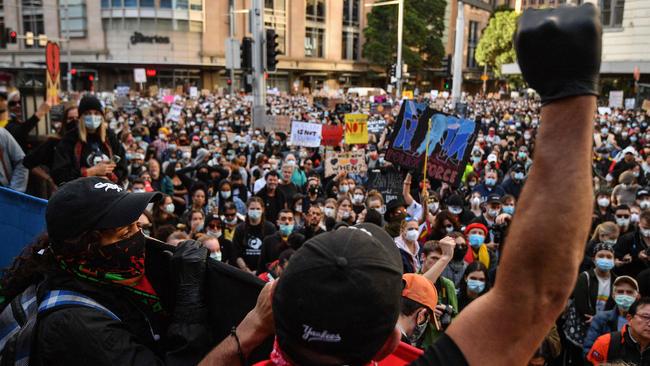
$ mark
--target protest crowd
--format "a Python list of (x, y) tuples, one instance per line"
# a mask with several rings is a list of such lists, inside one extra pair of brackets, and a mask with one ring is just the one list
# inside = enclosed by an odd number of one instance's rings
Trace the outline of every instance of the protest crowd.
[[(204, 248), (208, 257), (274, 284), (288, 294), (298, 288), (282, 288), (284, 273), (311, 278), (303, 251), (329, 255), (328, 242), (353, 240), (341, 233), (354, 227), (366, 228), (377, 241), (386, 237), (399, 254), (398, 270), (405, 275), (399, 289), (377, 286), (375, 290), (401, 293), (397, 323), (402, 341), (417, 350), (432, 346), (473, 302), (490, 293), (501, 273), (500, 267), (512, 220), (520, 210), (518, 202), (534, 165), (543, 104), (534, 93), (495, 93), (488, 95), (466, 95), (464, 117), (454, 119), (449, 93), (428, 93), (402, 102), (389, 95), (360, 96), (341, 91), (303, 95), (268, 94), (266, 121), (252, 123), (252, 97), (243, 94), (229, 95), (219, 90), (191, 91), (188, 85), (181, 93), (162, 89), (158, 95), (106, 93), (67, 95), (61, 106), (44, 105), (29, 119), (14, 113), (20, 98), (16, 93), (0, 94), (0, 158), (0, 182), (3, 186), (45, 198), (66, 194), (69, 206), (76, 199), (71, 187), (84, 191), (83, 178), (89, 178), (107, 194), (149, 193), (136, 225), (129, 230), (174, 246)], [(597, 365), (608, 360), (644, 360), (650, 337), (650, 261), (650, 111), (605, 106), (603, 98), (591, 117), (594, 132), (592, 141), (593, 209), (589, 238), (571, 298), (528, 364), (533, 365)], [(436, 124), (415, 129), (410, 119), (430, 113), (462, 127), (469, 120), (474, 127), (444, 165), (436, 154), (454, 147), (432, 138)], [(291, 318), (279, 323), (276, 316), (277, 338), (271, 358), (275, 365), (291, 365), (278, 346), (279, 341), (301, 366), (311, 355), (301, 352), (278, 329), (293, 327)], [(49, 110), (53, 132), (41, 145), (27, 144), (28, 133)], [(62, 267), (83, 278), (98, 276), (90, 260), (82, 268), (58, 255)], [(423, 169), (425, 160), (411, 161), (398, 154), (397, 150), (413, 152), (410, 156), (428, 154), (442, 169)], [(300, 306), (276, 295), (272, 307), (301, 313)], [(67, 239), (83, 234), (50, 230), (57, 219), (48, 212), (48, 235)], [(347, 251), (364, 258), (382, 255), (351, 242)], [(4, 281), (4, 295), (10, 298), (23, 290), (14, 283)], [(150, 288), (140, 286), (133, 293), (152, 301)], [(358, 360), (347, 361), (355, 365), (369, 355), (357, 341)], [(325, 338), (335, 335), (305, 329), (305, 336)], [(53, 323), (43, 333), (62, 338)], [(94, 213), (76, 214), (80, 227)], [(191, 308), (183, 317), (199, 316), (204, 309)], [(552, 183), (558, 186), (575, 184), (561, 178)], [(562, 159), (552, 162), (559, 167), (565, 163)], [(352, 286), (341, 279), (339, 287)], [(339, 311), (354, 313), (359, 309), (343, 309)], [(67, 203), (56, 201), (62, 211)], [(112, 205), (98, 198), (97, 204)], [(121, 241), (125, 233), (114, 233)]]

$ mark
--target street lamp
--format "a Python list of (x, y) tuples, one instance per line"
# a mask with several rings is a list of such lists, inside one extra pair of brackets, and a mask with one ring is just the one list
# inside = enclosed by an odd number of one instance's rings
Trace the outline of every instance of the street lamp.
[(402, 56), (403, 22), (404, 4), (404, 0), (393, 0), (389, 1), (381, 2), (377, 3), (365, 4), (365, 7), (370, 7), (392, 5), (398, 4), (398, 24), (397, 47), (397, 59), (396, 76), (395, 74), (397, 80), (396, 85), (397, 90), (396, 95), (398, 100), (401, 99), (402, 85), (402, 77), (403, 67)]

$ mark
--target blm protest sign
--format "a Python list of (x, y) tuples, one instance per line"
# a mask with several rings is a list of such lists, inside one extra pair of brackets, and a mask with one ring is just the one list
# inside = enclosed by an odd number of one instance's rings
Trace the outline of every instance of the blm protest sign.
[(322, 128), (321, 146), (339, 146), (343, 137), (343, 127), (339, 125), (323, 125)]
[(320, 146), (321, 142), (321, 131), (322, 125), (320, 124), (303, 122), (299, 121), (293, 121), (291, 127), (291, 144), (295, 146), (314, 147)]
[(387, 123), (383, 118), (376, 118), (368, 120), (368, 132), (375, 135), (380, 135), (386, 127)]
[(383, 171), (376, 169), (368, 172), (368, 190), (378, 190), (382, 195), (385, 202), (389, 202), (400, 197), (402, 195), (403, 179), (402, 175), (398, 171), (392, 170), (387, 170)]
[(368, 115), (362, 114), (345, 114), (345, 144), (368, 144)]
[(326, 152), (325, 169), (325, 177), (337, 174), (342, 171), (349, 173), (355, 173), (362, 174), (367, 172), (367, 165), (365, 159), (365, 151), (363, 150), (344, 152), (336, 152), (331, 150)]
[(284, 115), (266, 115), (263, 121), (262, 127), (268, 132), (283, 132), (288, 133), (291, 129), (291, 123), (290, 116)]
[(387, 161), (403, 167), (421, 172), (424, 167), (427, 150), (429, 154), (427, 161), (426, 172), (428, 178), (456, 186), (459, 182), (477, 136), (477, 126), (474, 121), (463, 119), (438, 112), (431, 109), (427, 106), (409, 101), (405, 101), (400, 112), (394, 131), (390, 139), (389, 147), (385, 157)]

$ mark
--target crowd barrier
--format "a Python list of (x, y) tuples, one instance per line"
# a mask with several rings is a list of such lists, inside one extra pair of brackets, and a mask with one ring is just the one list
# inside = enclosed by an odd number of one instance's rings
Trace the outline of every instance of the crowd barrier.
[(45, 231), (45, 213), (47, 200), (35, 197), (2, 187), (0, 187), (0, 268), (4, 268), (11, 264), (13, 258), (21, 252), (24, 247), (33, 242), (38, 235)]

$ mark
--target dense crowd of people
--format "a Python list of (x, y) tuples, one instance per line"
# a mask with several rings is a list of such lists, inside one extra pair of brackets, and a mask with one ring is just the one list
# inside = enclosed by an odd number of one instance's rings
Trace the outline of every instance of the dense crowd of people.
[[(173, 98), (134, 96), (129, 98), (103, 93), (69, 98), (52, 124), (54, 134), (39, 146), (29, 146), (26, 134), (50, 108), (46, 103), (27, 122), (9, 110), (20, 101), (14, 95), (0, 94), (1, 185), (45, 197), (81, 184), (78, 178), (93, 177), (94, 188), (148, 194), (143, 212), (127, 233), (140, 232), (188, 252), (188, 239), (196, 240), (208, 256), (272, 283), (286, 273), (309, 276), (303, 246), (324, 256), (355, 236), (340, 228), (362, 228), (383, 244), (388, 240), (401, 256), (400, 272), (404, 272), (400, 310), (397, 323), (402, 341), (421, 350), (431, 346), (466, 308), (473, 302), (490, 292), (496, 280), (511, 222), (519, 209), (518, 201), (533, 165), (541, 117), (538, 98), (468, 96), (466, 116), (480, 127), (458, 187), (413, 175), (384, 159), (401, 105), (390, 96), (364, 97), (343, 94), (335, 96), (349, 105), (349, 112), (369, 114), (371, 119), (386, 121), (384, 130), (370, 136), (367, 144), (349, 146), (342, 142), (334, 151), (363, 150), (369, 171), (401, 173), (402, 193), (390, 201), (382, 192), (368, 188), (368, 174), (325, 174), (324, 162), (329, 149), (292, 146), (288, 134), (252, 125), (251, 100), (243, 95), (203, 94), (199, 96), (177, 95)], [(573, 293), (564, 312), (531, 359), (530, 365), (579, 365), (620, 359), (630, 361), (642, 359), (650, 341), (650, 300), (642, 296), (650, 296), (650, 116), (641, 109), (600, 108), (593, 115), (593, 214), (589, 239)], [(291, 120), (334, 125), (343, 125), (344, 114), (313, 101), (312, 96), (267, 96), (269, 114), (290, 116)], [(430, 100), (429, 95), (416, 98), (448, 113), (452, 104), (444, 99)], [(279, 299), (273, 306), (282, 309), (301, 306)], [(334, 337), (309, 328), (303, 337)], [(275, 342), (275, 364), (285, 364)], [(342, 268), (354, 257), (337, 257)], [(364, 248), (358, 247), (356, 255), (373, 257)], [(13, 282), (4, 283), (5, 295), (11, 294)], [(572, 181), (554, 181), (558, 185), (572, 185)], [(27, 185), (27, 171), (36, 183)], [(377, 104), (391, 106), (378, 113)], [(390, 286), (377, 291), (394, 291)]]

